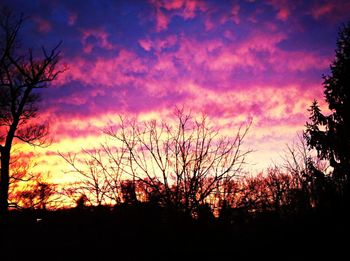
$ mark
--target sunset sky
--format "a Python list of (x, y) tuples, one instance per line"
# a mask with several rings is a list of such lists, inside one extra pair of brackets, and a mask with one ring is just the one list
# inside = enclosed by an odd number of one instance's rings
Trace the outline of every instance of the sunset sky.
[(339, 26), (350, 19), (350, 2), (346, 0), (320, 1), (294, 1), (280, 0), (258, 1), (251, 0), (239, 1), (208, 1), (174, 0), (168, 1), (144, 0), (106, 1), (36, 0), (31, 1), (5, 0), (1, 1), (17, 13), (22, 12), (29, 17), (21, 33), (22, 47), (52, 47), (61, 40), (62, 61), (69, 69), (42, 93), (41, 119), (49, 121), (53, 144), (45, 149), (25, 148), (24, 154), (33, 156), (40, 164), (40, 171), (50, 172), (53, 180), (58, 181), (66, 167), (56, 153), (79, 152), (83, 148), (97, 147), (104, 138), (100, 130), (117, 120), (118, 115), (137, 118), (141, 120), (155, 118), (170, 118), (176, 105), (196, 113), (206, 113), (213, 124), (221, 127), (224, 134), (235, 134), (238, 125), (252, 118), (253, 123), (244, 145), (254, 150), (249, 159), (250, 164), (246, 169), (259, 170), (279, 161), (287, 144), (291, 144), (298, 133), (303, 130), (308, 117), (307, 110), (314, 98), (323, 100), (322, 75), (329, 73), (329, 66), (333, 58)]

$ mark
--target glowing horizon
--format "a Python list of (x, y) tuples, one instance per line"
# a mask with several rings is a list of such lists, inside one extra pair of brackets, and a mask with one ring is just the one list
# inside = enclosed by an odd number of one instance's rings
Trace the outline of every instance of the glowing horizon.
[(101, 130), (106, 127), (120, 115), (127, 117), (135, 117), (140, 120), (169, 118), (176, 105), (196, 114), (205, 113), (213, 124), (222, 128), (223, 134), (236, 133), (238, 125), (252, 117), (253, 123), (245, 141), (245, 146), (254, 150), (246, 170), (259, 171), (280, 160), (287, 144), (291, 144), (308, 120), (308, 109), (313, 99), (317, 99), (324, 108), (322, 81), (322, 74), (327, 74), (334, 55), (338, 27), (350, 19), (350, 3), (344, 0), (328, 1), (201, 1), (197, 0), (145, 1), (85, 1), (81, 3), (67, 0), (35, 2), (16, 0), (5, 0), (5, 4), (18, 13), (22, 12), (30, 17), (22, 31), (23, 47), (52, 47), (62, 39), (62, 65), (66, 64), (68, 68), (49, 88), (43, 91), (43, 100), (41, 108), (41, 119), (49, 122), (53, 144), (45, 149), (24, 146), (22, 154), (40, 163), (40, 171), (51, 173), (50, 179), (54, 182), (62, 181), (62, 172), (67, 167), (57, 155), (57, 151), (78, 153), (84, 148), (98, 147), (104, 138)]

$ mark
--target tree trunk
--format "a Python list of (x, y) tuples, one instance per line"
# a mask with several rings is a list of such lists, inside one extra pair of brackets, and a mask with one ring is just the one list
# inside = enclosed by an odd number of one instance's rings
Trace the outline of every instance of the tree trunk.
[(0, 187), (0, 215), (6, 214), (8, 210), (8, 200), (9, 180), (9, 170), (10, 156), (10, 152), (6, 147), (2, 147), (1, 150), (1, 166)]

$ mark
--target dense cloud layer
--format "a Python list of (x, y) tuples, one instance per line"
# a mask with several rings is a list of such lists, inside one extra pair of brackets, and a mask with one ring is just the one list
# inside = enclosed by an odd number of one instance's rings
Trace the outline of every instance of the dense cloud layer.
[(17, 12), (23, 12), (31, 18), (23, 29), (23, 46), (53, 46), (62, 39), (62, 63), (70, 68), (44, 93), (43, 116), (51, 121), (51, 133), (56, 143), (44, 153), (54, 161), (51, 151), (78, 151), (89, 143), (78, 144), (80, 140), (98, 141), (101, 129), (119, 114), (137, 116), (146, 118), (150, 115), (168, 117), (175, 106), (180, 106), (192, 111), (208, 114), (214, 123), (230, 129), (248, 118), (253, 118), (253, 125), (249, 137), (249, 145), (257, 150), (255, 158), (259, 166), (268, 166), (271, 158), (281, 153), (285, 144), (291, 142), (297, 131), (302, 130), (308, 116), (307, 109), (313, 98), (322, 99), (322, 74), (327, 74), (330, 62), (333, 58), (338, 27), (349, 19), (350, 5), (347, 0), (327, 1), (198, 1), (193, 0), (153, 1), (45, 1), (5, 0), (6, 4)]

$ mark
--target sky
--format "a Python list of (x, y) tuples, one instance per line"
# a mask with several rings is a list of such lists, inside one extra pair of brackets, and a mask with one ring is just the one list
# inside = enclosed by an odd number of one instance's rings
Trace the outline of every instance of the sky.
[(171, 0), (167, 1), (125, 0), (118, 1), (98, 0), (73, 1), (69, 0), (1, 0), (16, 13), (23, 12), (28, 18), (21, 31), (22, 48), (54, 47), (61, 40), (61, 65), (68, 68), (49, 88), (43, 91), (40, 119), (50, 124), (51, 146), (45, 149), (25, 147), (21, 153), (38, 161), (41, 171), (50, 173), (53, 180), (61, 181), (65, 165), (56, 153), (80, 153), (82, 149), (97, 147), (105, 139), (101, 130), (116, 121), (119, 115), (126, 117), (135, 117), (140, 120), (159, 119), (170, 119), (175, 107), (181, 107), (195, 114), (205, 113), (213, 124), (220, 127), (225, 135), (234, 135), (239, 125), (252, 119), (253, 123), (243, 145), (254, 150), (249, 159), (248, 169), (254, 171), (263, 169), (281, 160), (287, 144), (292, 144), (296, 137), (303, 130), (308, 119), (308, 109), (314, 99), (318, 99), (323, 107), (322, 74), (329, 74), (329, 66), (334, 57), (338, 30), (341, 24), (350, 20), (350, 2), (346, 0), (321, 1), (253, 0), (229, 1)]

